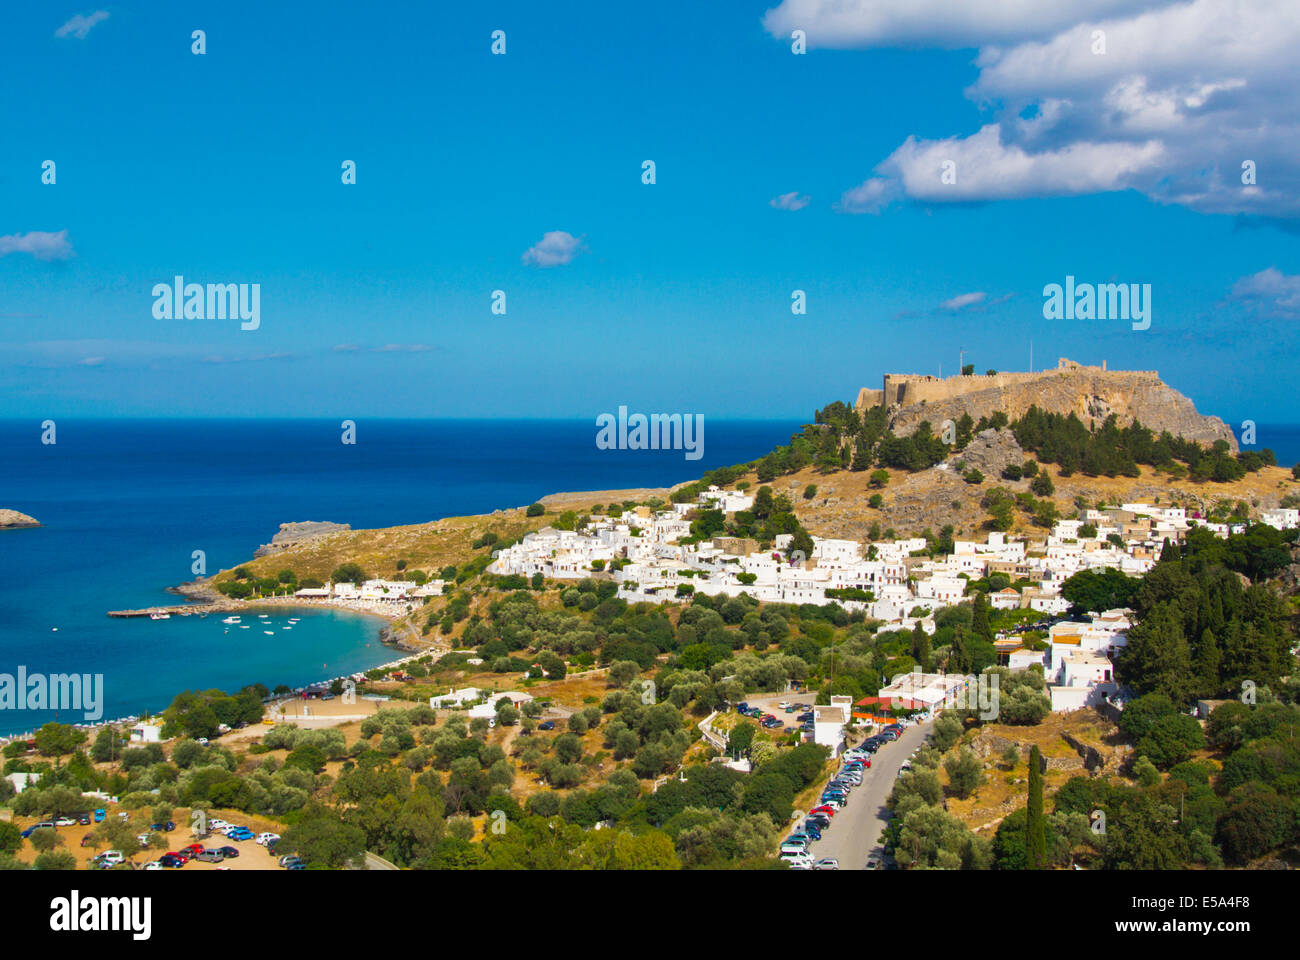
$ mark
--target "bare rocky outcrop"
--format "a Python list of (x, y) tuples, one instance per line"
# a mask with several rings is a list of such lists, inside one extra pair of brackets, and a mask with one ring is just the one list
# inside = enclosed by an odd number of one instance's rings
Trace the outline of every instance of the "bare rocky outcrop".
[(279, 530), (273, 537), (270, 543), (261, 546), (253, 553), (258, 558), (279, 553), (300, 545), (312, 539), (334, 533), (352, 530), (350, 525), (324, 521), (287, 522), (281, 524)]
[(1000, 477), (1003, 470), (1012, 465), (1020, 466), (1027, 457), (1009, 428), (981, 430), (961, 451), (950, 456), (947, 460), (953, 465), (964, 463), (967, 470), (976, 469), (987, 478), (996, 481)]
[(31, 516), (9, 509), (0, 509), (0, 529), (14, 529), (36, 527), (41, 526), (40, 522)]

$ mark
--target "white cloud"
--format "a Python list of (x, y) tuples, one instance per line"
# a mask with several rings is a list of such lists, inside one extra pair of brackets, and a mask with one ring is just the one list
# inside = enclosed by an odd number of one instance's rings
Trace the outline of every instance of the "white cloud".
[(94, 356), (92, 357), (86, 357), (79, 361), (79, 365), (84, 366), (93, 367), (103, 365), (106, 359), (102, 356)]
[(388, 344), (374, 348), (373, 352), (385, 353), (404, 352), (415, 353), (432, 351), (433, 347), (428, 344)]
[(953, 48), (1027, 39), (1066, 28), (1084, 18), (1095, 18), (1159, 5), (1151, 0), (935, 0), (785, 0), (764, 16), (764, 26), (773, 36), (788, 38), (793, 29), (804, 29), (810, 48), (822, 47), (839, 48), (925, 45)]
[(940, 304), (940, 308), (944, 310), (953, 312), (961, 310), (967, 307), (981, 303), (986, 299), (986, 293), (981, 291), (962, 294), (945, 301)]
[(332, 348), (333, 352), (358, 352), (361, 347), (357, 344), (339, 344)]
[[(1118, 190), (1132, 186), (1136, 175), (1159, 167), (1164, 147), (1156, 140), (1139, 144), (1120, 142), (1076, 142), (1057, 149), (1032, 153), (1015, 144), (1003, 144), (1001, 127), (991, 123), (970, 137), (920, 142), (911, 136), (876, 169), (897, 179), (908, 197), (931, 202), (988, 200), (1033, 196), (1070, 195)], [(953, 181), (945, 183), (942, 176), (947, 161), (953, 162)]]
[(858, 186), (845, 192), (835, 207), (840, 212), (854, 214), (868, 213), (879, 214), (898, 197), (901, 192), (897, 183), (885, 177), (872, 177)]
[(56, 233), (35, 231), (24, 234), (0, 236), (0, 257), (13, 253), (27, 253), (39, 260), (51, 261), (71, 258), (74, 254), (71, 246), (67, 239), (67, 231), (63, 230)]
[(796, 191), (773, 197), (769, 202), (772, 207), (780, 210), (797, 211), (807, 207), (812, 198)]
[(563, 231), (547, 231), (539, 242), (525, 252), (522, 257), (523, 263), (543, 267), (550, 267), (570, 263), (583, 249), (581, 239)]
[(71, 36), (77, 39), (84, 39), (93, 27), (100, 22), (109, 18), (110, 14), (102, 9), (87, 15), (75, 15), (55, 31), (55, 37), (64, 38)]
[[(979, 46), (977, 78), (965, 93), (994, 118), (976, 131), (933, 140), (909, 138), (873, 170), (907, 198), (928, 203), (1065, 195), (1134, 188), (1157, 202), (1181, 204), (1202, 212), (1300, 218), (1300, 98), (1295, 97), (1295, 50), (1300, 48), (1300, 5), (1292, 0), (1085, 0), (969, 0), (958, 5), (941, 0), (786, 0), (764, 21), (772, 35), (783, 38), (796, 26), (807, 31), (810, 47)], [(846, 193), (840, 208), (850, 212), (878, 212), (888, 186), (870, 181)], [(941, 185), (935, 160), (957, 160), (957, 183)], [(1243, 184), (1243, 163), (1252, 162), (1258, 183)], [(1105, 53), (1095, 53), (1094, 31), (1104, 33)]]
[(1229, 299), (1243, 303), (1262, 314), (1293, 319), (1300, 318), (1300, 275), (1285, 275), (1273, 266), (1253, 275), (1239, 279), (1234, 285)]

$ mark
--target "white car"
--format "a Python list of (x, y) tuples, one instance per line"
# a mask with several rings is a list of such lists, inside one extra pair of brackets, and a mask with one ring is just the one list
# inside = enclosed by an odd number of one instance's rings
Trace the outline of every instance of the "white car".
[(838, 860), (834, 858), (824, 858), (816, 861), (813, 865), (812, 869), (823, 870), (839, 870)]
[(54, 820), (55, 826), (71, 826), (77, 823), (76, 819), (65, 816), (61, 816)]
[(788, 701), (783, 701), (778, 703), (778, 708), (784, 710), (792, 706), (792, 703)]
[(125, 858), (121, 851), (115, 850), (108, 850), (96, 856), (94, 861), (107, 866), (114, 866), (123, 862)]
[(208, 830), (221, 831), (232, 825), (222, 819), (218, 818), (213, 818), (208, 821)]
[(255, 841), (257, 844), (265, 846), (270, 843), (278, 841), (281, 838), (279, 834), (268, 832), (264, 832), (256, 836)]
[(160, 871), (165, 869), (160, 861), (154, 860), (156, 861), (151, 861), (145, 864), (142, 869), (147, 871), (151, 871), (155, 870)]
[(146, 848), (149, 843), (149, 834), (139, 834), (136, 838), (141, 848)]
[(814, 864), (813, 858), (805, 852), (798, 852), (790, 851), (781, 853), (780, 859), (786, 862), (791, 869), (811, 869)]

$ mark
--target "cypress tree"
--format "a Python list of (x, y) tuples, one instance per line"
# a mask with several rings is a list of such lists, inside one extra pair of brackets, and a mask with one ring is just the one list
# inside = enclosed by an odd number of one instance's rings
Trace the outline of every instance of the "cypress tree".
[(972, 633), (979, 638), (986, 640), (992, 640), (992, 632), (989, 621), (989, 610), (984, 591), (979, 591), (973, 602), (972, 627)]
[(1043, 869), (1046, 859), (1046, 847), (1045, 824), (1043, 808), (1043, 784), (1041, 751), (1035, 744), (1031, 750), (1029, 761), (1029, 778), (1025, 848), (1027, 869)]

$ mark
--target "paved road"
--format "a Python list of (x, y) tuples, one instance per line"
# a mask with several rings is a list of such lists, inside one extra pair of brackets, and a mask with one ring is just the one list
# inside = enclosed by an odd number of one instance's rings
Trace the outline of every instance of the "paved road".
[(829, 829), (809, 846), (814, 859), (831, 858), (838, 860), (840, 869), (863, 869), (870, 852), (883, 852), (878, 841), (888, 821), (889, 812), (884, 803), (892, 790), (902, 763), (923, 743), (932, 726), (932, 721), (920, 725), (907, 727), (899, 740), (884, 746), (872, 757), (872, 767), (865, 772), (862, 784), (853, 790), (846, 806), (835, 815)]

